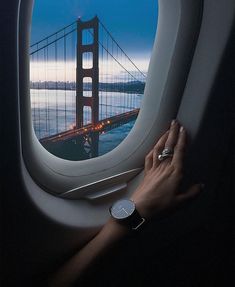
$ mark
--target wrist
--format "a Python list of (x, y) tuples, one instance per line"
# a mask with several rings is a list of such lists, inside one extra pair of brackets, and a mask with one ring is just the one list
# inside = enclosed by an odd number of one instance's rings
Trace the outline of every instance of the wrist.
[(111, 217), (110, 218), (106, 224), (104, 226), (101, 232), (103, 234), (105, 234), (110, 241), (116, 241), (120, 240), (125, 237), (130, 233), (130, 229), (127, 227), (118, 223), (116, 220)]
[(131, 200), (135, 203), (136, 209), (139, 213), (141, 217), (145, 218), (147, 220), (151, 219), (150, 218), (149, 211), (147, 207), (146, 209), (144, 202), (134, 197), (131, 197), (130, 200)]
[(134, 201), (130, 199), (125, 199), (125, 198), (119, 200), (113, 204), (110, 208), (110, 214), (114, 221), (120, 225), (127, 227), (130, 230), (136, 230), (144, 224), (146, 220), (145, 219), (139, 212), (138, 208), (136, 208), (136, 205)]

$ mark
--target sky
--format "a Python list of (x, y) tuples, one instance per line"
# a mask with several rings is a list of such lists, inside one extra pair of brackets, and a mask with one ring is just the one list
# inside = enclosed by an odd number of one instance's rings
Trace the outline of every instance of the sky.
[(101, 21), (111, 33), (116, 40), (128, 55), (137, 60), (142, 61), (150, 57), (156, 30), (158, 10), (157, 0), (35, 0), (32, 23), (31, 45), (36, 42), (55, 32), (59, 29), (73, 22), (79, 17), (83, 20), (87, 20), (93, 18), (96, 14)]

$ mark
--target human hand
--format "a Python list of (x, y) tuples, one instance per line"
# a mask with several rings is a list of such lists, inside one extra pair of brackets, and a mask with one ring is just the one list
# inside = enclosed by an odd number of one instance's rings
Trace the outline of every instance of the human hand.
[[(186, 201), (193, 198), (201, 192), (201, 184), (194, 185), (184, 193), (180, 192), (179, 188), (183, 175), (183, 159), (185, 151), (186, 141), (186, 132), (184, 128), (180, 126), (177, 121), (173, 121), (169, 131), (164, 134), (159, 140), (155, 146), (145, 158), (145, 171), (144, 179), (131, 198), (135, 203), (140, 215), (146, 219), (150, 219), (155, 215), (162, 215), (168, 213)], [(166, 158), (162, 161), (158, 160), (158, 155), (161, 154), (164, 148), (171, 148), (174, 152), (173, 157)]]

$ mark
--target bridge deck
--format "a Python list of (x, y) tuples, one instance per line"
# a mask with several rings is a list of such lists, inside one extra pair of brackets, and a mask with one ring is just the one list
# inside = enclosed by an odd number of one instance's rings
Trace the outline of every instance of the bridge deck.
[(90, 134), (99, 132), (101, 134), (106, 131), (108, 131), (125, 124), (137, 118), (140, 109), (136, 109), (131, 111), (124, 113), (99, 121), (95, 126), (91, 124), (90, 124), (78, 129), (76, 128), (51, 136), (44, 138), (40, 140), (41, 144), (45, 144), (55, 142), (68, 141), (73, 139), (77, 137), (89, 135)]

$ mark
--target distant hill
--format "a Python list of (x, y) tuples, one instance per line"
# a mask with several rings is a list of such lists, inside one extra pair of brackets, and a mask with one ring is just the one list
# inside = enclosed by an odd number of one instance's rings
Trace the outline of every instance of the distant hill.
[[(99, 91), (114, 92), (137, 93), (143, 94), (144, 93), (145, 83), (143, 82), (133, 81), (129, 81), (131, 82), (121, 83), (123, 82), (115, 83), (99, 83)], [(33, 89), (44, 89), (53, 90), (57, 89), (58, 90), (76, 90), (76, 83), (74, 82), (60, 82), (46, 81), (32, 82), (31, 80), (30, 84), (30, 88)], [(92, 83), (84, 83), (84, 91), (91, 91), (92, 87)]]

